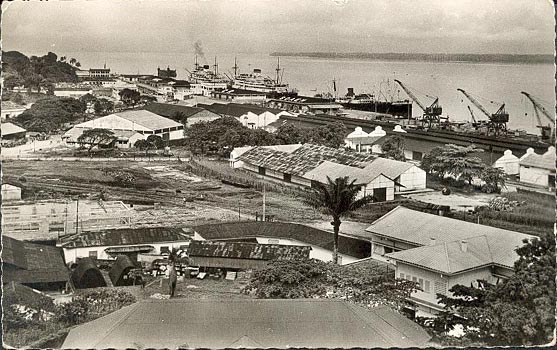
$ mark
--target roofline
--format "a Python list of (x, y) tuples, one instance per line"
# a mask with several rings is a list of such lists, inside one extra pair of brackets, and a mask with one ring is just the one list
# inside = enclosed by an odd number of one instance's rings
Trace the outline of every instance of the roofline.
[(492, 262), (486, 264), (480, 265), (462, 270), (451, 272), (442, 271), (427, 267), (414, 263), (410, 262), (397, 258), (385, 255), (389, 258), (398, 262), (399, 261), (405, 264), (411, 265), (423, 269), (450, 276), (453, 276), (461, 274), (467, 272), (479, 269), (486, 267), (497, 266), (507, 268), (509, 267), (503, 265)]
[[(122, 244), (114, 245), (86, 245), (82, 246), (70, 247), (64, 246), (67, 244), (72, 242), (66, 242), (61, 244), (59, 247), (65, 249), (87, 248), (92, 247), (112, 247), (119, 246), (117, 247), (126, 246), (131, 246), (143, 244), (146, 245), (156, 244), (165, 243), (179, 242), (182, 240), (175, 240), (171, 241), (161, 241), (146, 243), (145, 242), (139, 243)], [(192, 240), (191, 238), (190, 241)]]

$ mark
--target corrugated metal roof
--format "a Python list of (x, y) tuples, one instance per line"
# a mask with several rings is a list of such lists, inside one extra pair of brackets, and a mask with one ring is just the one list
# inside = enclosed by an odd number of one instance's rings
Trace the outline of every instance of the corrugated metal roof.
[(192, 241), (188, 248), (188, 256), (193, 257), (210, 257), (233, 258), (261, 260), (300, 260), (309, 258), (311, 246), (296, 246), (290, 245), (268, 244), (247, 243), (239, 242), (224, 242), (202, 241)]
[(128, 110), (130, 111), (119, 112), (113, 114), (122, 118), (136, 123), (152, 130), (157, 130), (162, 129), (182, 126), (182, 124), (170, 119), (163, 117), (159, 115), (146, 110)]
[(323, 183), (327, 183), (327, 177), (333, 180), (339, 177), (349, 177), (350, 181), (356, 180), (356, 184), (368, 184), (382, 174), (374, 168), (367, 170), (355, 167), (324, 161), (320, 165), (303, 175), (304, 178), (317, 181)]
[(411, 168), (416, 166), (413, 164), (408, 162), (398, 161), (390, 159), (378, 157), (369, 165), (364, 168), (364, 170), (373, 170), (383, 174), (388, 178), (395, 179)]
[(20, 105), (12, 101), (8, 100), (4, 101), (1, 101), (1, 109), (2, 111), (13, 110), (25, 109), (27, 108), (23, 105)]
[(250, 112), (254, 113), (259, 115), (265, 112), (269, 112), (275, 114), (275, 115), (283, 111), (282, 110), (264, 107), (248, 104), (241, 104), (231, 103), (227, 104), (217, 103), (211, 104), (198, 104), (198, 107), (201, 107), (207, 110), (220, 115), (224, 115), (236, 117), (239, 117)]
[(255, 147), (242, 154), (238, 159), (250, 164), (263, 167), (280, 172), (296, 175), (302, 175), (317, 167), (325, 161), (356, 167), (363, 168), (371, 162), (375, 157), (374, 155), (351, 152), (341, 149), (336, 149), (328, 147), (309, 144), (305, 144), (289, 153), (264, 147)]
[(2, 258), (3, 264), (8, 264), (13, 266), (13, 268), (3, 268), (3, 280), (5, 283), (14, 281), (20, 283), (38, 283), (61, 282), (68, 281), (69, 277), (69, 272), (64, 262), (62, 249), (56, 247), (36, 244), (17, 240), (7, 236), (2, 236), (2, 242), (3, 246), (2, 253)]
[(12, 123), (8, 122), (7, 123), (3, 123), (0, 125), (1, 133), (3, 136), (26, 132), (26, 129), (20, 127)]
[[(194, 231), (206, 240), (214, 240), (233, 239), (262, 237), (290, 239), (305, 243), (332, 251), (333, 247), (333, 233), (300, 224), (276, 222), (251, 222), (234, 222), (202, 225), (194, 227)], [(369, 242), (343, 236), (339, 236), (339, 253), (358, 258), (364, 258), (369, 256), (371, 248)]]
[(143, 108), (148, 111), (159, 115), (165, 117), (173, 119), (177, 113), (183, 113), (187, 117), (191, 116), (205, 110), (203, 108), (186, 106), (182, 105), (173, 104), (157, 103), (151, 103)]
[(134, 245), (139, 244), (145, 244), (161, 242), (189, 241), (191, 237), (182, 228), (152, 227), (150, 228), (133, 228), (115, 229), (87, 232), (81, 233), (66, 237), (61, 238), (61, 246), (64, 248), (76, 248), (81, 247), (104, 246)]
[(423, 346), (431, 338), (423, 329), (402, 315), (381, 307), (369, 310), (337, 300), (280, 299), (210, 300), (171, 299), (167, 300), (145, 300), (123, 308), (106, 316), (71, 329), (61, 348), (209, 348), (214, 349), (229, 348), (235, 345), (249, 346), (255, 344), (259, 348), (355, 348)]

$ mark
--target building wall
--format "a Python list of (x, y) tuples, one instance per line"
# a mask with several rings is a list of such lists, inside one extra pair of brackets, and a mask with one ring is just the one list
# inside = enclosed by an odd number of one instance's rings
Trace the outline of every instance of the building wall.
[(268, 261), (264, 260), (233, 258), (211, 257), (204, 257), (194, 256), (189, 258), (191, 259), (190, 265), (194, 266), (205, 267), (246, 270), (252, 270), (264, 268), (268, 265)]
[(512, 175), (519, 174), (520, 170), (519, 162), (518, 158), (514, 157), (517, 159), (499, 159), (494, 163), (494, 167), (499, 168), (500, 168), (506, 173), (504, 174)]
[(387, 261), (387, 258), (384, 257), (385, 254), (393, 251), (397, 251), (411, 249), (417, 247), (417, 245), (413, 245), (408, 243), (395, 240), (372, 234), (372, 257), (378, 260)]
[(400, 183), (405, 187), (397, 186), (397, 190), (401, 192), (419, 189), (426, 189), (426, 172), (418, 167), (417, 166), (413, 166), (402, 174), (396, 181)]
[(1, 115), (0, 119), (3, 121), (9, 119), (14, 118), (17, 116), (21, 114), (25, 111), (25, 108), (20, 108), (22, 109), (12, 109), (8, 110), (8, 109), (0, 111)]
[(78, 98), (83, 96), (87, 94), (92, 94), (93, 90), (91, 89), (89, 90), (54, 90), (54, 95), (60, 97), (69, 97)]
[(393, 181), (382, 175), (380, 175), (371, 182), (366, 185), (360, 192), (358, 195), (359, 199), (365, 195), (374, 195), (374, 189), (385, 188), (387, 189), (386, 197), (386, 201), (394, 199), (394, 194), (395, 190)]
[(17, 187), (14, 187), (2, 186), (1, 192), (2, 198), (3, 201), (16, 200), (21, 200), (21, 188)]
[[(104, 251), (108, 248), (133, 246), (137, 244), (127, 244), (129, 245), (107, 246), (86, 247), (72, 248), (63, 248), (66, 263), (73, 263), (77, 261), (77, 259), (85, 257), (89, 257), (92, 252), (96, 253), (97, 259), (110, 260), (116, 260), (116, 253), (113, 257)], [(172, 242), (165, 242), (142, 244), (140, 245), (149, 245), (155, 247), (155, 254), (161, 254), (161, 247), (167, 247), (171, 252), (173, 248), (179, 249), (180, 246), (189, 245), (189, 239), (187, 240)]]
[(547, 187), (549, 186), (549, 182), (548, 175), (555, 175), (555, 171), (551, 171), (546, 169), (532, 167), (528, 167), (521, 165), (520, 168), (520, 182), (522, 182), (542, 186)]

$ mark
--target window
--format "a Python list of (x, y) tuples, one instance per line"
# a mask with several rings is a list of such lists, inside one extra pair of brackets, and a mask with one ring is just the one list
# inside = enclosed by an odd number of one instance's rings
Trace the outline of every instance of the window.
[(423, 291), (424, 287), (424, 282), (422, 278), (419, 278), (418, 281), (419, 286)]
[(413, 282), (417, 282), (417, 277), (413, 276), (412, 279)]
[(412, 154), (412, 159), (414, 160), (421, 161), (423, 157), (423, 154), (420, 152), (413, 151)]
[(169, 246), (161, 246), (160, 249), (160, 253), (163, 254), (170, 254)]
[(97, 252), (96, 250), (94, 251), (89, 251), (89, 257), (95, 259), (97, 259)]
[(268, 239), (268, 244), (279, 244), (279, 240), (277, 239)]
[(405, 278), (405, 274), (404, 273), (400, 273), (400, 279), (404, 279)]
[(284, 173), (283, 178), (285, 182), (291, 182), (291, 174), (288, 174)]
[(385, 254), (392, 253), (393, 251), (393, 249), (389, 247), (386, 247), (384, 248)]
[(263, 167), (259, 166), (258, 169), (258, 173), (261, 175), (266, 175), (266, 169)]
[(424, 292), (429, 293), (430, 291), (430, 281), (426, 280), (425, 279), (424, 289), (423, 287), (424, 291)]

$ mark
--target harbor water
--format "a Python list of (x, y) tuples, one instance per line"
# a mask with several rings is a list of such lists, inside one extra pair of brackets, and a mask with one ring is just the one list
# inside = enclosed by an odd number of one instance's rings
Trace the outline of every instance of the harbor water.
[[(408, 86), (425, 105), (433, 102), (432, 96), (437, 96), (445, 114), (452, 120), (471, 120), (467, 105), (471, 106), (477, 120), (488, 119), (455, 89), (462, 88), (479, 100), (489, 112), (495, 112), (502, 102), (506, 104), (506, 109), (510, 116), (509, 128), (525, 130), (532, 133), (539, 133), (532, 104), (520, 91), (526, 91), (539, 99), (550, 113), (555, 110), (555, 68), (553, 64), (498, 64), (490, 63), (379, 61), (322, 59), (298, 57), (281, 57), (280, 61), (282, 81), (297, 89), (300, 94), (312, 96), (318, 93), (333, 93), (333, 80), (335, 80), (338, 95), (344, 95), (349, 87), (353, 87), (356, 93), (370, 93), (378, 95), (382, 99), (407, 99), (407, 95), (393, 80), (398, 79)], [(187, 79), (188, 71), (193, 68), (194, 53), (124, 53), (77, 52), (75, 53), (58, 53), (70, 57), (78, 58), (84, 68), (101, 67), (106, 63), (113, 73), (132, 74), (156, 74), (156, 67), (177, 69), (178, 78)], [(232, 76), (235, 56), (241, 73), (251, 72), (256, 67), (272, 78), (276, 77), (277, 58), (266, 54), (217, 54), (219, 72)], [(199, 63), (214, 65), (215, 53), (206, 53), (205, 57), (199, 57)], [(418, 115), (421, 110), (414, 104), (414, 116)]]

